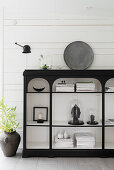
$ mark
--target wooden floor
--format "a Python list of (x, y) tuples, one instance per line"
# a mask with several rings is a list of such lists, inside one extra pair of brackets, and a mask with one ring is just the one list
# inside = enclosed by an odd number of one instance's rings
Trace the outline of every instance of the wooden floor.
[(1, 151), (0, 152), (0, 170), (114, 170), (114, 158), (38, 158), (22, 158), (21, 155), (21, 151), (18, 151), (17, 155), (14, 157), (8, 158), (4, 157)]

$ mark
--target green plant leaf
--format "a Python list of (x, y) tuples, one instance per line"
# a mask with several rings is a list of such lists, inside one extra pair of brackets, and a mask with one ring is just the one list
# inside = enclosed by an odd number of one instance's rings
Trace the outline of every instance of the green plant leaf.
[(17, 131), (15, 130), (19, 127), (19, 123), (16, 119), (16, 107), (7, 107), (9, 106), (4, 104), (4, 100), (3, 98), (0, 102), (0, 129), (2, 129), (2, 130), (7, 132), (10, 133), (14, 131)]

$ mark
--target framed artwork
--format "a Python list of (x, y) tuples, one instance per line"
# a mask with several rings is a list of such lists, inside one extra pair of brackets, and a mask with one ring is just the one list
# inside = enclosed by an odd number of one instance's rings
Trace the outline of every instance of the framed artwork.
[(48, 107), (33, 107), (33, 121), (43, 120), (44, 121), (48, 121)]

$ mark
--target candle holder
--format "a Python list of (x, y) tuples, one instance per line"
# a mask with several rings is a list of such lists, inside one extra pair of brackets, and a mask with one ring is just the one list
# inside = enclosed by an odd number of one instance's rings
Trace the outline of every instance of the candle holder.
[(94, 113), (96, 113), (95, 109), (91, 109), (93, 108), (89, 109), (89, 111), (87, 112), (89, 112), (87, 124), (92, 125), (97, 125), (98, 123), (97, 119), (98, 119), (96, 114)]
[(37, 123), (43, 123), (44, 121), (48, 121), (48, 107), (33, 107), (33, 121), (37, 121)]

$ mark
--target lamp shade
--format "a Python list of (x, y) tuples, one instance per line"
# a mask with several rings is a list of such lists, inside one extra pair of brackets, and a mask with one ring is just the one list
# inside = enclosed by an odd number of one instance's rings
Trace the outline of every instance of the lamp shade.
[(25, 45), (24, 47), (23, 45), (23, 53), (31, 53), (31, 49), (29, 45)]

